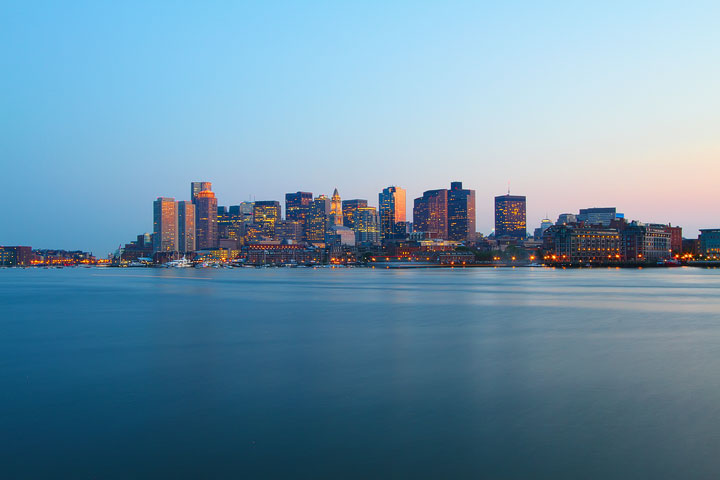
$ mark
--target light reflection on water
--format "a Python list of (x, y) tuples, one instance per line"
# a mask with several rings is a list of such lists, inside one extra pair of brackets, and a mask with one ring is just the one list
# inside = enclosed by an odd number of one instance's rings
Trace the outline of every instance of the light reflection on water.
[(391, 270), (350, 269), (118, 270), (114, 269), (0, 270), (0, 382), (0, 430), (13, 438), (0, 452), (0, 478), (90, 477), (111, 478), (360, 478), (393, 476), (419, 478), (715, 478), (720, 472), (720, 383), (720, 271), (692, 269), (579, 270), (515, 269)]

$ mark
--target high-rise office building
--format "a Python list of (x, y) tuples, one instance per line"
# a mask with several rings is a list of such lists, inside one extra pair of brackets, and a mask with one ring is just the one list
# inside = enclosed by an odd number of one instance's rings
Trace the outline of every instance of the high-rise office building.
[(277, 223), (281, 218), (281, 209), (279, 201), (254, 201), (253, 218), (253, 223), (260, 228), (263, 235), (269, 238), (275, 238), (275, 228)]
[(226, 211), (224, 207), (218, 207), (218, 238), (240, 241), (244, 235), (245, 217), (242, 212), (240, 204), (229, 207)]
[(509, 195), (495, 196), (495, 238), (508, 237), (525, 240), (527, 236), (526, 215), (526, 196)]
[(229, 214), (235, 216), (245, 224), (245, 225), (253, 223), (254, 202), (241, 202), (241, 205), (229, 206)]
[(194, 199), (199, 193), (206, 190), (211, 191), (212, 189), (212, 182), (191, 182), (191, 200), (194, 204)]
[(358, 207), (353, 213), (353, 227), (356, 237), (356, 244), (361, 245), (374, 245), (379, 244), (381, 240), (380, 229), (380, 219), (377, 210), (373, 207)]
[[(595, 208), (580, 209), (577, 219), (578, 222), (583, 222), (588, 225), (598, 225), (609, 226), (612, 221), (618, 217), (617, 211), (615, 207), (593, 207)], [(623, 217), (621, 213), (619, 217)]]
[(299, 243), (303, 241), (303, 231), (301, 222), (290, 220), (285, 220), (283, 221), (279, 221), (276, 225), (276, 238), (282, 241), (294, 243)]
[(462, 189), (462, 182), (451, 182), (451, 187), (447, 194), (448, 198), (447, 202), (448, 208), (448, 240), (469, 241), (475, 239), (476, 222), (475, 203), (475, 190)]
[(208, 190), (203, 190), (196, 195), (194, 199), (196, 210), (196, 248), (200, 250), (217, 248), (218, 242), (217, 219), (217, 199), (212, 191)]
[(390, 238), (395, 232), (395, 225), (400, 222), (406, 222), (406, 191), (399, 187), (391, 186), (384, 189), (379, 195), (379, 212), (381, 224), (381, 234), (382, 238)]
[(325, 243), (325, 238), (329, 223), (329, 218), (331, 210), (331, 199), (324, 195), (321, 195), (314, 199), (310, 207), (306, 220), (306, 229), (305, 233), (307, 241), (314, 244)]
[(342, 205), (341, 198), (338, 192), (337, 188), (335, 188), (331, 201), (330, 224), (336, 226), (343, 226), (343, 218)]
[(178, 219), (177, 204), (174, 198), (164, 197), (159, 197), (153, 203), (153, 252), (174, 252), (178, 251)]
[(196, 227), (195, 222), (196, 220), (195, 205), (189, 201), (177, 201), (178, 229), (178, 251), (182, 253), (192, 252), (196, 250)]
[(299, 191), (294, 193), (288, 193), (285, 195), (286, 209), (286, 220), (297, 221), (304, 224), (309, 207), (313, 200), (312, 192), (303, 192)]
[(425, 191), (422, 197), (415, 199), (413, 213), (413, 227), (415, 232), (423, 232), (427, 238), (431, 238), (448, 239), (448, 190), (443, 189)]
[(361, 199), (354, 199), (342, 201), (342, 205), (343, 225), (354, 229), (355, 223), (355, 217), (358, 209), (367, 207), (367, 200)]

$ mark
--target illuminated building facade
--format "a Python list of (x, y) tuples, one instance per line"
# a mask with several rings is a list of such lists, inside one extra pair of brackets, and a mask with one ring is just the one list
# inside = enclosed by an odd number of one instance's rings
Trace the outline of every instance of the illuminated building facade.
[(241, 202), (240, 205), (230, 206), (229, 209), (229, 213), (231, 216), (234, 215), (241, 221), (245, 224), (249, 224), (253, 222), (254, 202)]
[(495, 196), (495, 238), (508, 237), (515, 238), (519, 240), (524, 240), (527, 236), (526, 213), (526, 196), (509, 195)]
[(178, 251), (182, 253), (192, 252), (196, 250), (196, 232), (195, 219), (196, 221), (195, 205), (189, 201), (177, 201), (178, 223)]
[(417, 232), (423, 232), (426, 238), (448, 239), (448, 190), (443, 189), (425, 191), (422, 197), (415, 199), (413, 213), (413, 229)]
[(646, 224), (634, 221), (628, 225), (624, 222), (614, 223), (623, 225), (621, 230), (622, 240), (622, 256), (624, 261), (639, 262), (665, 260), (671, 258), (671, 233), (666, 231), (666, 225)]
[(275, 225), (281, 220), (281, 209), (279, 201), (254, 201), (253, 218), (253, 223), (260, 228), (263, 235), (268, 238), (275, 238)]
[(303, 226), (299, 221), (285, 220), (277, 223), (276, 228), (276, 238), (282, 241), (288, 241), (294, 243), (299, 243), (303, 241)]
[(380, 244), (381, 240), (380, 223), (380, 219), (377, 210), (373, 207), (365, 207), (357, 207), (353, 212), (353, 228), (355, 232), (356, 244), (361, 245), (375, 245)]
[(354, 199), (342, 201), (342, 205), (343, 225), (353, 229), (355, 228), (355, 219), (358, 208), (367, 208), (367, 200), (361, 199)]
[(462, 182), (451, 182), (451, 188), (447, 194), (448, 239), (462, 241), (471, 241), (475, 239), (476, 227), (476, 219), (475, 190), (462, 189)]
[(178, 251), (178, 217), (177, 204), (174, 198), (164, 197), (159, 197), (153, 203), (153, 252), (174, 252)]
[(545, 260), (550, 263), (554, 262), (565, 263), (598, 263), (619, 262), (621, 258), (621, 236), (617, 229), (560, 225), (549, 227), (544, 237), (546, 256)]
[(329, 218), (331, 210), (331, 199), (324, 195), (321, 195), (313, 200), (307, 215), (305, 233), (307, 242), (315, 244), (324, 244), (327, 229), (329, 225)]
[(682, 227), (675, 227), (668, 225), (664, 227), (666, 232), (670, 233), (671, 239), (671, 244), (670, 248), (673, 255), (677, 255), (682, 254), (683, 250), (682, 245)]
[(334, 226), (343, 226), (343, 215), (341, 198), (339, 195), (337, 188), (335, 188), (333, 195), (331, 199), (330, 224)]
[(706, 257), (720, 257), (720, 229), (700, 229), (699, 245), (700, 253)]
[(382, 238), (391, 238), (394, 233), (398, 222), (406, 222), (406, 193), (405, 189), (395, 186), (391, 186), (382, 190), (379, 196), (379, 212), (381, 224), (381, 234)]
[(211, 191), (212, 189), (212, 182), (191, 182), (191, 201), (195, 202), (194, 201), (195, 197), (201, 192), (206, 190)]
[[(218, 239), (227, 239), (241, 241), (244, 234), (244, 229), (246, 221), (246, 217), (240, 205), (229, 206), (227, 210), (223, 207), (218, 207)], [(250, 213), (250, 220), (252, 217), (252, 213)]]
[(0, 266), (10, 267), (30, 265), (34, 257), (31, 246), (0, 246)]
[(196, 212), (196, 246), (197, 250), (204, 250), (217, 248), (218, 242), (217, 217), (217, 200), (214, 193), (209, 190), (203, 190), (195, 196), (194, 201)]
[(297, 221), (304, 225), (305, 221), (310, 205), (313, 200), (312, 192), (303, 192), (299, 191), (294, 193), (288, 193), (285, 195), (286, 211), (286, 220)]

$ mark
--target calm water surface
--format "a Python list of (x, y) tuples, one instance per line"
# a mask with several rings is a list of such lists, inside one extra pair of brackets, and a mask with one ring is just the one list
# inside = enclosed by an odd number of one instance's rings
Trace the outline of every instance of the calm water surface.
[(720, 478), (720, 270), (558, 270), (525, 268), (409, 271), (301, 269), (167, 270), (124, 269), (0, 270), (0, 478), (511, 478)]

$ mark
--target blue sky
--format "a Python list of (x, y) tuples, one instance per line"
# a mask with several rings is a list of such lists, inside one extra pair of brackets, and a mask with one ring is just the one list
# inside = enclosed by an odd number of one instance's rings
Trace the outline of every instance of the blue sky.
[(543, 217), (590, 206), (616, 206), (630, 218), (682, 225), (687, 236), (696, 236), (698, 227), (720, 227), (718, 179), (720, 175), (720, 28), (720, 4), (714, 2), (298, 2), (4, 2), (0, 8), (0, 102), (3, 221), (0, 225), (0, 243), (90, 250), (102, 255), (152, 228), (152, 202), (158, 195), (187, 199), (190, 180), (212, 180), (221, 205), (235, 204), (250, 198), (283, 200), (285, 192), (302, 190), (329, 194), (337, 186), (343, 198), (366, 198), (376, 205), (379, 190), (394, 183), (408, 189), (408, 209), (423, 190), (446, 187), (454, 179), (477, 191), (478, 229), (487, 234), (492, 228), (492, 197), (505, 191), (509, 181), (513, 193), (528, 195), (528, 227), (535, 228)]

